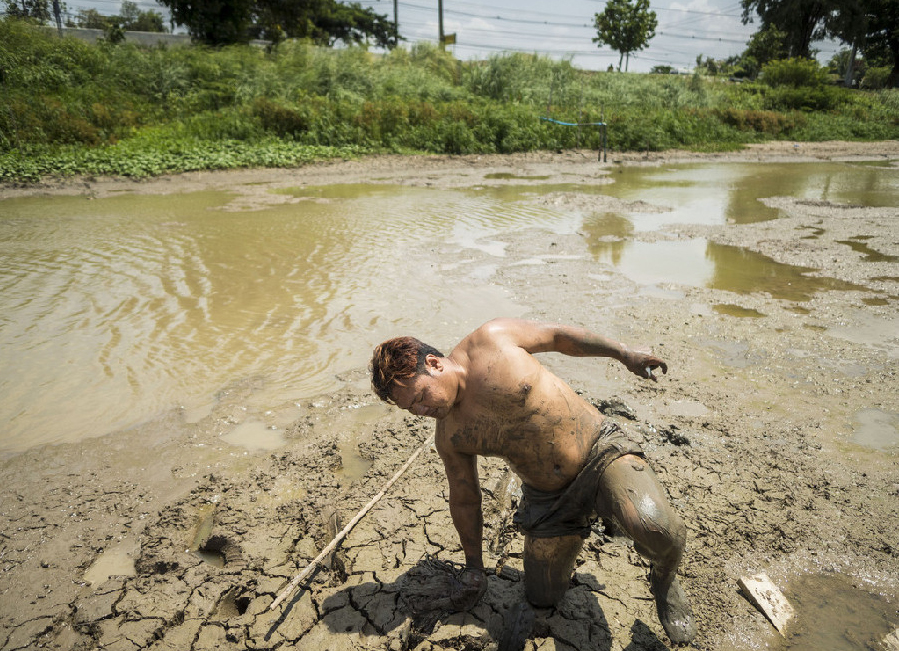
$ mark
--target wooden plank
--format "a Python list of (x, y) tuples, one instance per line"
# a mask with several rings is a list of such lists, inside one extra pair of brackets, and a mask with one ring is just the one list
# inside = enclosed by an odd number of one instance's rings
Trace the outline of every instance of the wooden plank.
[(883, 640), (883, 645), (886, 647), (887, 651), (899, 651), (899, 628), (890, 633)]
[(771, 622), (782, 636), (787, 623), (794, 616), (794, 610), (781, 592), (765, 573), (752, 576), (741, 577), (738, 582), (739, 585), (748, 598)]

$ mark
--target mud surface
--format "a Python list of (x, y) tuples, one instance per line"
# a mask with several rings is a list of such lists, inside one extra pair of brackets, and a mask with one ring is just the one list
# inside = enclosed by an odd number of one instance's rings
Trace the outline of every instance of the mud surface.
[[(266, 413), (266, 419), (301, 410), (278, 451), (248, 453), (221, 440), (246, 418), (251, 381), (225, 388), (212, 412), (194, 424), (177, 411), (134, 430), (74, 444), (37, 448), (7, 460), (0, 467), (0, 649), (49, 648), (80, 649), (496, 649), (522, 601), (520, 536), (509, 528), (515, 486), (501, 461), (480, 461), (485, 513), (485, 561), (491, 571), (486, 597), (470, 614), (446, 616), (422, 630), (399, 605), (404, 578), (425, 555), (462, 561), (446, 502), (447, 489), (439, 457), (429, 448), (303, 587), (276, 612), (267, 609), (285, 583), (308, 564), (431, 434), (432, 422), (376, 406), (363, 368), (341, 377), (343, 389), (335, 395), (305, 398)], [(896, 628), (899, 591), (899, 477), (896, 473), (898, 243), (897, 208), (866, 208), (770, 197), (786, 217), (748, 225), (676, 227), (630, 236), (655, 241), (698, 237), (745, 249), (847, 283), (839, 290), (813, 291), (807, 300), (778, 298), (765, 291), (738, 292), (672, 285), (639, 286), (590, 256), (583, 236), (513, 233), (495, 277), (534, 318), (581, 324), (630, 343), (650, 345), (669, 362), (670, 371), (658, 384), (642, 383), (608, 361), (545, 356), (541, 360), (607, 412), (630, 423), (689, 529), (682, 581), (692, 598), (700, 633), (693, 646), (700, 649), (762, 648), (769, 640), (771, 625), (737, 590), (740, 575), (765, 572), (782, 587), (804, 576), (837, 574), (884, 601)], [(603, 179), (616, 164), (650, 165), (673, 160), (879, 160), (895, 167), (899, 143), (777, 143), (719, 157), (670, 153), (654, 157), (612, 155), (605, 166), (591, 152), (503, 157), (376, 158), (287, 170), (195, 174), (143, 182), (88, 179), (36, 187), (0, 188), (0, 197), (53, 193), (163, 192), (241, 186), (248, 204), (272, 200), (253, 180), (271, 187), (354, 181), (464, 186), (493, 173), (518, 177), (564, 175), (567, 182)], [(579, 559), (571, 589), (559, 609), (538, 611), (527, 649), (668, 649), (646, 581), (648, 567), (624, 540), (598, 528)], [(609, 198), (565, 192), (526, 200), (558, 202), (583, 212), (609, 210)], [(861, 445), (858, 436), (858, 412), (882, 414), (879, 445)]]

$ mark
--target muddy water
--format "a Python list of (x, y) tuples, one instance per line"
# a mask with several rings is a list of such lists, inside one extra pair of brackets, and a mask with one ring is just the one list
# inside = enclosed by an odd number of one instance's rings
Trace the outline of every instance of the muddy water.
[[(596, 260), (613, 264), (640, 283), (668, 281), (740, 292), (769, 291), (776, 297), (802, 301), (815, 292), (848, 288), (746, 251), (701, 240), (647, 243), (628, 239), (632, 234), (679, 222), (717, 224), (777, 218), (756, 198), (778, 195), (876, 205), (899, 205), (896, 170), (837, 163), (774, 165), (725, 164), (615, 170), (615, 184), (549, 186), (510, 174), (509, 185), (461, 191), (353, 184), (283, 190), (274, 204), (248, 211), (234, 193), (204, 192), (166, 196), (125, 195), (100, 199), (77, 197), (10, 199), (0, 203), (0, 455), (42, 443), (78, 440), (126, 428), (181, 406), (188, 421), (208, 413), (218, 394), (237, 382), (253, 388), (252, 404), (259, 410), (337, 387), (337, 373), (366, 365), (371, 346), (396, 332), (428, 331), (441, 348), (491, 316), (525, 314), (527, 306), (517, 305), (493, 278), (505, 252), (503, 233), (536, 227), (562, 233), (584, 232)], [(515, 200), (558, 189), (610, 194), (671, 207), (666, 213), (582, 216)], [(280, 444), (280, 432), (261, 420), (251, 420), (230, 434), (235, 445), (268, 450)], [(439, 252), (462, 253), (462, 263), (445, 264)], [(520, 179), (537, 185), (515, 186)]]
[(501, 289), (482, 282), (464, 286), (445, 282), (434, 246), (441, 241), (457, 252), (474, 245), (501, 256), (502, 248), (489, 244), (490, 234), (521, 224), (532, 225), (559, 218), (534, 208), (515, 209), (458, 193), (371, 186), (330, 188), (321, 192), (296, 192), (311, 198), (254, 211), (225, 211), (233, 195), (211, 192), (164, 196), (123, 196), (93, 200), (80, 197), (19, 199), (0, 202), (0, 349), (0, 413), (2, 417), (0, 452), (18, 451), (39, 443), (77, 440), (126, 428), (176, 406), (201, 416), (219, 391), (238, 381), (250, 384), (260, 405), (270, 405), (336, 387), (336, 373), (365, 365), (372, 346), (396, 331), (417, 331), (425, 322), (440, 346), (493, 315), (523, 313)]
[(881, 641), (895, 629), (899, 610), (897, 604), (870, 590), (863, 582), (836, 573), (798, 576), (786, 587), (785, 594), (795, 611), (795, 617), (787, 626), (784, 637), (773, 632), (765, 647), (780, 651), (817, 651), (826, 649), (836, 651), (866, 651), (870, 649), (886, 648)]

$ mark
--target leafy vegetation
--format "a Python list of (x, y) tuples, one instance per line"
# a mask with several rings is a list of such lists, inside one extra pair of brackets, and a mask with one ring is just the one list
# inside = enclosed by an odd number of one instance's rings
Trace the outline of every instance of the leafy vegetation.
[(757, 81), (738, 84), (710, 76), (638, 75), (581, 71), (568, 62), (521, 54), (497, 55), (484, 62), (462, 64), (434, 46), (420, 44), (376, 56), (361, 48), (329, 49), (302, 42), (285, 42), (270, 51), (252, 46), (143, 48), (128, 44), (88, 44), (18, 20), (0, 20), (0, 181), (34, 180), (47, 176), (80, 174), (141, 176), (190, 170), (254, 166), (295, 166), (318, 158), (350, 157), (373, 152), (500, 153), (579, 147), (596, 149), (602, 145), (599, 129), (566, 127), (539, 120), (543, 117), (582, 123), (606, 120), (610, 148), (620, 150), (658, 150), (675, 147), (706, 151), (726, 150), (770, 138), (806, 140), (899, 138), (899, 90), (851, 90), (834, 86), (814, 64), (800, 60), (771, 62)]

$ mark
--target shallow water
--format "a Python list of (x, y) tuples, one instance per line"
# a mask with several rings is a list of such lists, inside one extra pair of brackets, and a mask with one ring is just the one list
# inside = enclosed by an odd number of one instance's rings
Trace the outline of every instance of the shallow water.
[[(779, 264), (753, 253), (703, 240), (643, 242), (626, 239), (634, 233), (677, 222), (723, 224), (778, 217), (756, 198), (785, 194), (819, 200), (899, 206), (897, 170), (833, 163), (776, 165), (728, 164), (670, 166), (660, 169), (620, 168), (613, 184), (515, 185), (516, 175), (493, 178), (510, 184), (457, 191), (370, 184), (300, 187), (279, 193), (290, 202), (251, 210), (225, 210), (236, 195), (219, 191), (160, 196), (122, 195), (109, 198), (63, 197), (0, 200), (0, 454), (9, 454), (38, 444), (79, 440), (131, 427), (180, 406), (186, 423), (208, 416), (219, 394), (237, 383), (252, 390), (249, 407), (257, 411), (334, 389), (341, 372), (366, 366), (372, 346), (395, 333), (427, 334), (441, 348), (494, 315), (524, 315), (530, 307), (516, 304), (494, 275), (506, 255), (505, 234), (535, 227), (555, 233), (583, 233), (596, 262), (611, 264), (641, 285), (668, 282), (740, 292), (768, 291), (777, 298), (801, 301), (819, 291), (851, 288), (833, 280), (803, 276), (805, 269)], [(517, 200), (557, 189), (608, 194), (673, 207), (670, 213), (580, 215)], [(232, 432), (234, 445), (265, 450), (280, 444), (280, 434), (253, 420)], [(871, 323), (871, 337), (880, 335), (879, 323)], [(523, 264), (542, 264), (548, 260), (535, 258)], [(836, 330), (834, 336), (861, 337)]]
[(864, 584), (847, 576), (834, 573), (815, 575), (803, 575), (791, 581), (784, 591), (795, 611), (795, 617), (787, 626), (784, 638), (773, 632), (766, 647), (780, 651), (864, 651), (881, 648), (882, 639), (899, 625), (899, 610), (897, 604), (867, 589)]

